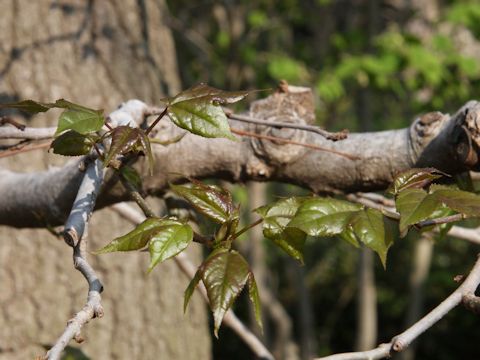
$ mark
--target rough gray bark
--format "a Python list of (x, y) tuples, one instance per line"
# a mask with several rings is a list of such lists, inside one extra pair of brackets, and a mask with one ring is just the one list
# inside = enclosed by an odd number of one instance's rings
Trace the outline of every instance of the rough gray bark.
[[(247, 128), (261, 135), (278, 136), (297, 141), (316, 145), (357, 156), (355, 161), (330, 152), (314, 150), (305, 147), (262, 139), (245, 139), (236, 142), (225, 139), (208, 139), (188, 134), (179, 142), (166, 147), (159, 146), (155, 148), (156, 166), (154, 176), (147, 176), (147, 168), (143, 160), (137, 162), (138, 169), (146, 175), (144, 185), (145, 191), (152, 195), (163, 195), (170, 182), (180, 181), (187, 176), (196, 178), (215, 177), (234, 181), (259, 180), (277, 180), (301, 185), (315, 192), (351, 192), (383, 189), (389, 185), (396, 174), (411, 167), (424, 167), (431, 166), (451, 174), (478, 168), (478, 149), (480, 120), (480, 104), (472, 100), (453, 116), (435, 112), (426, 114), (415, 120), (409, 128), (389, 131), (351, 134), (346, 140), (331, 142), (316, 134), (300, 130), (268, 128), (258, 125)], [(32, 175), (1, 171), (2, 185), (0, 189), (0, 222), (13, 226), (41, 226), (62, 223), (58, 214), (65, 214), (71, 206), (73, 195), (78, 187), (79, 174), (72, 171), (73, 164), (66, 168), (37, 173), (34, 177), (35, 185), (31, 181)], [(250, 112), (252, 116), (273, 120), (307, 123), (314, 121), (313, 98), (308, 88), (290, 88), (291, 92), (286, 93), (278, 92), (266, 99), (253, 103)], [(100, 195), (98, 203), (100, 207), (125, 199), (125, 194), (121, 186), (113, 186)], [(159, 136), (164, 139), (175, 137), (181, 131), (165, 119), (158, 125)], [(241, 128), (243, 124), (232, 121), (234, 128)], [(41, 218), (33, 214), (42, 214)]]
[[(17, 0), (0, 2), (2, 16), (0, 36), (0, 102), (27, 98), (48, 101), (63, 97), (92, 107), (104, 108), (108, 113), (128, 98), (139, 98), (153, 103), (168, 92), (177, 92), (180, 88), (176, 66), (175, 51), (169, 30), (161, 22), (166, 10), (163, 1), (72, 1), (66, 2)], [(149, 263), (145, 253), (114, 256), (90, 257), (106, 288), (102, 295), (105, 317), (87, 325), (82, 332), (87, 341), (79, 348), (93, 359), (152, 359), (156, 358), (187, 359), (193, 354), (200, 359), (210, 359), (210, 338), (205, 308), (200, 298), (195, 295), (186, 317), (179, 301), (188, 282), (172, 262), (165, 263), (148, 276), (144, 273)], [(87, 289), (86, 283), (72, 265), (70, 248), (45, 230), (16, 230), (0, 227), (0, 360), (31, 359), (46, 352), (42, 345), (51, 344), (62, 332), (68, 319), (83, 306)], [(42, 196), (44, 204), (29, 210), (30, 216), (44, 218), (42, 212), (64, 219), (75, 196), (80, 178), (75, 170), (58, 177), (50, 178), (49, 190), (37, 186), (31, 196)], [(128, 231), (132, 227), (110, 210), (105, 209), (93, 215), (89, 232), (90, 250), (98, 248), (113, 238)], [(64, 166), (64, 158), (37, 151), (0, 160), (0, 167), (14, 171), (47, 171), (53, 165)], [(53, 126), (55, 117), (48, 114), (28, 121), (28, 126)], [(70, 204), (57, 210), (43, 205), (66, 196)], [(79, 160), (75, 160), (63, 170), (75, 168)], [(13, 211), (13, 217), (23, 217), (25, 213)], [(7, 184), (6, 192), (12, 191), (12, 184)], [(30, 186), (25, 183), (17, 186)]]

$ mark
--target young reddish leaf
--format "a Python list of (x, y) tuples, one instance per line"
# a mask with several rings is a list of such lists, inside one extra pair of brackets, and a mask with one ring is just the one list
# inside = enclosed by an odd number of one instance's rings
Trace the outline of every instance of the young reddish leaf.
[(312, 198), (302, 204), (288, 226), (292, 228), (297, 228), (311, 236), (315, 236), (326, 237), (341, 234), (346, 228), (349, 223), (352, 216), (357, 212), (362, 209), (362, 205), (351, 203), (346, 201), (330, 198)]
[(193, 278), (190, 282), (184, 293), (184, 313), (185, 313), (189, 302), (192, 295), (199, 282), (202, 278), (202, 268), (200, 267), (195, 274)]
[(381, 212), (375, 209), (364, 209), (364, 210), (357, 212), (353, 217), (351, 221), (351, 226), (355, 234), (356, 238), (366, 246), (376, 252), (380, 258), (385, 269), (388, 249), (393, 243), (393, 235), (392, 226), (387, 221)]
[(423, 188), (429, 184), (434, 180), (439, 178), (443, 176), (448, 176), (448, 175), (434, 168), (414, 168), (405, 171), (396, 176), (394, 181), (387, 191), (396, 195), (400, 193), (400, 192), (409, 188)]
[(254, 275), (251, 271), (248, 278), (249, 297), (251, 302), (252, 302), (254, 309), (255, 318), (257, 323), (262, 331), (263, 331), (262, 317), (261, 314), (261, 304), (257, 285), (255, 280)]
[(306, 238), (306, 234), (298, 229), (287, 227), (292, 218), (301, 204), (306, 199), (302, 198), (293, 197), (291, 198), (283, 199), (271, 205), (267, 205), (254, 210), (264, 219), (263, 226), (263, 233), (265, 237), (269, 239), (289, 255), (302, 263), (303, 263), (303, 250)]
[(245, 285), (249, 277), (250, 272), (248, 264), (244, 258), (236, 251), (224, 251), (217, 252), (212, 255), (204, 262), (202, 276), (202, 280), (207, 290), (211, 311), (212, 309), (214, 320), (214, 334), (218, 338), (218, 330), (225, 314), (230, 308), (234, 301)]
[(112, 140), (111, 143), (110, 148), (104, 162), (104, 166), (106, 167), (118, 156), (126, 153), (132, 150), (137, 143), (139, 139), (140, 135), (140, 129), (127, 126), (119, 126), (112, 130), (111, 135)]
[(142, 130), (140, 130), (139, 143), (140, 146), (143, 152), (147, 158), (148, 162), (149, 171), (150, 175), (153, 175), (154, 161), (153, 152), (152, 152), (150, 140), (146, 133)]
[(441, 203), (435, 194), (429, 194), (421, 189), (413, 188), (403, 189), (397, 196), (396, 201), (396, 207), (400, 215), (399, 227), (401, 236), (405, 236), (409, 226), (432, 217), (436, 210), (441, 207)]
[(177, 221), (169, 219), (153, 218), (148, 218), (140, 224), (133, 230), (125, 235), (117, 238), (102, 248), (94, 252), (96, 254), (102, 254), (117, 251), (127, 251), (138, 250), (146, 246), (149, 240), (163, 227), (176, 224), (182, 224)]
[(207, 99), (212, 102), (216, 102), (220, 104), (231, 104), (239, 101), (246, 97), (249, 93), (249, 91), (239, 91), (233, 92), (225, 91), (211, 87), (203, 83), (200, 83), (180, 93), (174, 97), (170, 98), (162, 99), (164, 101), (169, 105), (175, 104), (186, 100), (199, 99)]
[(150, 273), (156, 265), (176, 255), (185, 249), (193, 239), (193, 229), (187, 224), (178, 223), (164, 226), (156, 230), (149, 243), (149, 249), (151, 260), (148, 270)]
[(2, 109), (11, 108), (21, 110), (30, 113), (36, 113), (45, 112), (52, 108), (51, 104), (38, 102), (31, 100), (24, 100), (18, 102), (12, 103), (8, 103), (0, 104), (0, 109)]
[(93, 145), (92, 139), (85, 135), (80, 134), (75, 131), (71, 130), (62, 134), (56, 138), (49, 147), (53, 149), (53, 153), (61, 155), (70, 156), (75, 156), (84, 155), (89, 153)]
[(231, 194), (227, 191), (216, 186), (206, 185), (192, 179), (192, 183), (190, 186), (180, 185), (175, 185), (171, 184), (170, 187), (175, 193), (184, 198), (200, 212), (215, 221), (222, 224), (238, 216), (238, 211), (235, 207), (232, 200)]

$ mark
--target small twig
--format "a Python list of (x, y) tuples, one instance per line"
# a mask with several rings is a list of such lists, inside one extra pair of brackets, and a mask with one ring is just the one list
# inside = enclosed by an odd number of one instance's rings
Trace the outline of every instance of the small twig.
[(453, 215), (452, 215), (440, 218), (432, 219), (425, 220), (415, 224), (415, 227), (420, 228), (448, 223), (455, 222), (465, 219), (467, 217), (463, 214), (455, 214)]
[(400, 352), (406, 349), (411, 343), (415, 339), (435, 324), (454, 308), (464, 301), (468, 301), (480, 283), (480, 257), (478, 257), (474, 266), (465, 280), (454, 292), (435, 308), (412, 326), (402, 333), (394, 337), (389, 343), (380, 345), (375, 349), (363, 352), (355, 352), (331, 355), (326, 357), (318, 358), (315, 360), (370, 360), (386, 358), (391, 356), (392, 352)]
[(2, 126), (6, 124), (9, 124), (22, 131), (26, 128), (26, 125), (22, 124), (18, 122), (12, 118), (7, 116), (2, 116), (4, 117), (0, 117), (0, 126)]
[(131, 184), (120, 174), (120, 177), (122, 184), (128, 192), (132, 200), (136, 202), (143, 212), (147, 217), (155, 217), (156, 215), (154, 211), (151, 208), (143, 197), (133, 185)]
[(25, 145), (19, 148), (14, 148), (6, 150), (0, 152), (0, 158), (3, 158), (12, 156), (17, 154), (45, 148), (50, 147), (52, 141), (48, 141), (48, 142), (37, 144)]
[(273, 136), (259, 134), (238, 129), (232, 128), (231, 127), (231, 131), (236, 134), (242, 136), (250, 137), (269, 140), (274, 141), (301, 146), (312, 149), (332, 153), (344, 157), (350, 160), (360, 160), (361, 157), (349, 154), (334, 150), (311, 144), (304, 143), (286, 139)]
[(72, 339), (79, 341), (83, 341), (80, 332), (84, 324), (94, 318), (103, 316), (103, 308), (101, 304), (101, 293), (103, 290), (103, 286), (100, 281), (94, 270), (86, 259), (86, 250), (87, 244), (85, 236), (88, 222), (96, 201), (97, 194), (99, 193), (104, 174), (104, 170), (101, 161), (97, 159), (89, 163), (84, 176), (65, 226), (64, 237), (65, 242), (73, 247), (73, 257), (74, 267), (81, 272), (87, 281), (89, 287), (87, 301), (83, 308), (68, 322), (64, 332), (44, 357), (49, 360), (59, 360), (64, 349)]
[(303, 124), (299, 124), (280, 122), (276, 122), (257, 119), (249, 116), (241, 115), (233, 113), (228, 110), (225, 111), (227, 117), (234, 120), (266, 126), (278, 128), (289, 128), (307, 131), (316, 133), (324, 137), (329, 140), (336, 141), (346, 139), (348, 136), (348, 130), (345, 129), (339, 132), (329, 132), (316, 126), (309, 125)]
[(165, 107), (165, 108), (160, 114), (154, 121), (147, 129), (145, 132), (148, 135), (162, 118), (167, 114), (168, 107)]
[[(237, 318), (234, 312), (230, 309), (225, 315), (223, 319), (223, 324), (229, 327), (245, 342), (258, 358), (268, 360), (274, 360), (274, 357), (258, 338)], [(112, 206), (111, 208), (124, 218), (135, 224), (141, 223), (146, 217), (125, 203), (119, 203)], [(180, 269), (189, 279), (193, 278), (196, 272), (196, 268), (191, 262), (185, 253), (181, 253), (174, 257), (174, 261)], [(204, 284), (199, 282), (198, 288), (204, 300), (208, 303), (208, 296)]]
[(390, 218), (395, 220), (399, 220), (400, 218), (400, 214), (390, 207), (387, 207), (369, 199), (362, 197), (357, 194), (349, 194), (345, 196), (348, 200), (364, 205), (370, 208), (376, 209), (380, 211), (386, 216)]
[(237, 238), (244, 233), (254, 227), (262, 223), (264, 219), (262, 218), (261, 218), (256, 221), (246, 226), (233, 235), (233, 239), (235, 239)]

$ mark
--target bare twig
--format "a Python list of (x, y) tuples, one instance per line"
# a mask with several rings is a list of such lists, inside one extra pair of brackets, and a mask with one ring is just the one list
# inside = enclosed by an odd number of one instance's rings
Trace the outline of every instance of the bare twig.
[(14, 119), (10, 117), (6, 116), (2, 116), (1, 118), (0, 116), (0, 126), (2, 126), (6, 124), (9, 124), (22, 131), (24, 130), (26, 126), (25, 125), (18, 122)]
[[(239, 320), (231, 309), (230, 309), (223, 318), (223, 324), (231, 328), (250, 348), (260, 359), (273, 360), (273, 356), (258, 338)], [(142, 222), (146, 217), (125, 203), (119, 203), (112, 206), (111, 208), (121, 216), (126, 219), (135, 224)], [(180, 253), (173, 259), (182, 272), (187, 275), (190, 279), (194, 277), (196, 269), (185, 253)], [(198, 287), (203, 298), (208, 302), (208, 298), (206, 290), (202, 282)]]
[(269, 140), (279, 142), (283, 142), (283, 143), (296, 145), (312, 149), (332, 153), (344, 157), (350, 160), (359, 160), (362, 159), (358, 156), (341, 152), (336, 150), (323, 147), (311, 144), (299, 142), (278, 137), (274, 136), (264, 135), (242, 130), (233, 128), (231, 128), (232, 133), (242, 136), (250, 137)]
[(3, 158), (12, 156), (17, 154), (26, 152), (34, 150), (43, 149), (48, 147), (51, 145), (51, 141), (48, 141), (48, 142), (36, 144), (25, 144), (21, 146), (8, 149), (0, 152), (0, 158)]
[(394, 337), (389, 343), (380, 345), (376, 348), (365, 352), (355, 352), (331, 355), (326, 357), (319, 358), (316, 360), (366, 360), (381, 359), (389, 356), (394, 352), (400, 352), (406, 349), (411, 343), (415, 339), (435, 324), (454, 308), (464, 301), (470, 301), (474, 293), (480, 282), (480, 257), (478, 257), (476, 262), (470, 273), (463, 283), (448, 297), (434, 309), (413, 325), (402, 333)]
[(83, 340), (80, 334), (81, 328), (90, 320), (94, 318), (103, 316), (103, 309), (100, 295), (103, 290), (103, 286), (94, 270), (86, 259), (86, 232), (88, 221), (93, 210), (102, 182), (104, 174), (104, 170), (101, 161), (97, 159), (92, 161), (88, 164), (87, 168), (68, 219), (65, 226), (64, 237), (66, 243), (73, 247), (73, 260), (75, 268), (80, 271), (87, 281), (89, 287), (87, 301), (83, 308), (68, 322), (65, 330), (45, 356), (45, 359), (52, 360), (59, 360), (64, 349), (73, 338), (78, 342), (82, 342)]
[(233, 120), (271, 127), (278, 128), (289, 128), (307, 131), (316, 133), (324, 137), (329, 140), (336, 141), (346, 139), (348, 136), (348, 130), (345, 129), (339, 132), (329, 132), (316, 126), (309, 125), (305, 124), (299, 124), (280, 122), (276, 122), (263, 120), (254, 118), (249, 116), (236, 114), (231, 112), (227, 110), (226, 113), (227, 117)]
[(443, 224), (451, 223), (452, 222), (456, 222), (464, 219), (467, 217), (463, 214), (455, 214), (449, 216), (438, 218), (425, 220), (418, 223), (415, 226), (419, 228), (423, 228), (425, 227)]

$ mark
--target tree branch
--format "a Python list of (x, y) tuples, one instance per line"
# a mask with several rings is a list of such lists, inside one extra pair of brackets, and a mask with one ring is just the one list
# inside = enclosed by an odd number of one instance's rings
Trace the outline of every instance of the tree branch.
[(471, 297), (474, 293), (480, 282), (480, 256), (478, 256), (474, 266), (465, 280), (454, 292), (435, 308), (416, 323), (402, 333), (394, 337), (389, 343), (380, 345), (376, 348), (365, 352), (355, 352), (331, 355), (326, 357), (318, 358), (315, 360), (365, 360), (380, 359), (391, 356), (393, 352), (400, 352), (406, 349), (411, 343), (415, 339), (431, 327), (465, 299), (466, 302), (471, 301)]
[(89, 162), (85, 172), (70, 214), (65, 225), (64, 235), (64, 239), (66, 243), (73, 247), (73, 260), (75, 268), (80, 271), (87, 281), (89, 289), (86, 304), (72, 319), (68, 321), (67, 326), (63, 333), (50, 350), (45, 354), (45, 359), (52, 360), (59, 360), (64, 349), (73, 338), (78, 342), (83, 341), (80, 334), (81, 328), (89, 321), (94, 318), (103, 316), (103, 308), (101, 304), (101, 294), (103, 287), (96, 273), (86, 259), (86, 251), (87, 243), (85, 233), (86, 235), (87, 224), (94, 207), (97, 195), (99, 193), (104, 174), (103, 163), (97, 159)]

